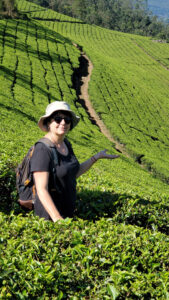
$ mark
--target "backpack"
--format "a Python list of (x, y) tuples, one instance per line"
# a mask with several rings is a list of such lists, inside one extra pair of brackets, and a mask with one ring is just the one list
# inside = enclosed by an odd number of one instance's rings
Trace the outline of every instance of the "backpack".
[[(41, 143), (45, 144), (48, 149), (50, 149), (53, 164), (52, 169), (54, 188), (53, 190), (55, 190), (59, 193), (61, 193), (61, 190), (59, 186), (56, 174), (56, 167), (58, 164), (58, 157), (57, 152), (54, 145), (50, 140), (46, 138), (42, 138), (30, 148), (27, 153), (23, 160), (18, 166), (16, 170), (16, 186), (18, 193), (19, 197), (18, 201), (22, 208), (26, 208), (27, 209), (32, 210), (36, 195), (36, 191), (35, 186), (33, 179), (33, 175), (30, 171), (31, 166), (30, 162), (35, 148), (35, 146), (37, 143)], [(65, 140), (67, 147), (68, 145), (69, 141)]]

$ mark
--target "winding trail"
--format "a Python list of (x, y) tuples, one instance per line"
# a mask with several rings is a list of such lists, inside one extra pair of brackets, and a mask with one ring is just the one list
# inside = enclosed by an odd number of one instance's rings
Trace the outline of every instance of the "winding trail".
[[(76, 91), (77, 97), (77, 102), (78, 102), (83, 106), (87, 113), (92, 124), (93, 124), (97, 125), (103, 135), (109, 139), (114, 145), (114, 147), (118, 152), (122, 153), (125, 157), (132, 158), (134, 158), (126, 151), (125, 146), (125, 144), (120, 143), (115, 140), (108, 129), (100, 118), (91, 104), (88, 92), (88, 85), (92, 74), (93, 66), (92, 62), (90, 60), (78, 45), (74, 44), (75, 48), (76, 47), (81, 51), (81, 55), (79, 61), (80, 61), (80, 65), (78, 69), (75, 69), (73, 80), (73, 84)], [(153, 174), (153, 172), (147, 168), (149, 167), (143, 163), (142, 158), (145, 155), (141, 155), (134, 161), (139, 164), (141, 168), (145, 169), (147, 171), (151, 174)], [(166, 68), (163, 64), (162, 66), (166, 69)], [(167, 182), (168, 185), (168, 179), (166, 182)]]
[[(81, 56), (87, 63), (88, 64), (87, 69), (87, 75), (85, 74), (87, 76), (83, 76), (79, 79), (81, 79), (81, 83), (80, 92), (78, 96), (80, 100), (84, 101), (87, 112), (90, 117), (91, 120), (94, 120), (94, 123), (98, 126), (100, 130), (109, 140), (115, 144), (115, 149), (119, 152), (123, 154), (128, 157), (129, 157), (129, 155), (125, 150), (124, 144), (122, 144), (116, 141), (112, 136), (110, 132), (107, 128), (94, 109), (90, 101), (88, 91), (88, 86), (91, 76), (93, 68), (93, 65), (89, 58), (81, 50)], [(79, 48), (78, 45), (74, 44), (77, 48)]]

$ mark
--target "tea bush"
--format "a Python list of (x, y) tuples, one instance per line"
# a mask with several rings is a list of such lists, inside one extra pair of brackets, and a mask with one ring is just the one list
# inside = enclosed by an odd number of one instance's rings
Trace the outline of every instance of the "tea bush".
[(153, 232), (139, 228), (135, 226), (116, 225), (111, 218), (107, 219), (104, 218), (94, 223), (80, 219), (74, 222), (70, 219), (53, 224), (51, 222), (40, 220), (32, 216), (25, 217), (19, 216), (7, 217), (1, 215), (1, 225), (2, 223), (0, 244), (1, 250), (1, 267), (2, 269), (0, 277), (1, 293), (1, 299), (29, 299), (31, 294), (31, 299), (117, 299), (139, 299), (152, 298), (166, 299), (167, 294), (168, 280), (167, 268), (168, 266), (168, 256), (167, 237), (157, 232)]

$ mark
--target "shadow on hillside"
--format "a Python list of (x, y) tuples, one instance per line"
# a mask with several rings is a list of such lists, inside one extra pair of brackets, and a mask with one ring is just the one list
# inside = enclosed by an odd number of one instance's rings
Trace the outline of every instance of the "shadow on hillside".
[[(119, 194), (107, 192), (96, 191), (92, 191), (86, 189), (76, 194), (77, 198), (75, 212), (75, 217), (77, 217), (88, 220), (96, 220), (103, 217), (112, 217), (116, 214), (117, 210), (124, 205), (124, 201), (129, 200), (127, 201), (134, 199), (130, 195), (124, 194)], [(20, 208), (17, 202), (18, 197), (17, 196), (16, 188), (15, 183), (16, 176), (14, 166), (8, 169), (7, 174), (2, 177), (0, 181), (0, 201), (1, 199), (0, 211), (6, 214), (10, 214), (11, 210), (16, 214), (23, 212), (28, 213), (29, 211), (24, 210)]]
[[(45, 64), (48, 63), (51, 65), (51, 69), (53, 69), (53, 75), (56, 79), (56, 85), (58, 85), (59, 79), (58, 77), (59, 75), (55, 66), (62, 64), (68, 63), (68, 57), (63, 55), (62, 53), (58, 53), (57, 44), (73, 44), (69, 39), (64, 37), (58, 33), (50, 29), (45, 28), (31, 21), (23, 24), (13, 19), (12, 23), (8, 22), (6, 30), (0, 23), (0, 32), (2, 35), (3, 46), (11, 47), (13, 55), (12, 63), (10, 68), (3, 65), (3, 55), (0, 57), (2, 65), (1, 68), (1, 72), (3, 76), (12, 82), (11, 87), (13, 94), (14, 86), (17, 79), (17, 84), (33, 92), (37, 92), (49, 98), (50, 96), (50, 86), (47, 81), (46, 78), (49, 67)], [(30, 78), (32, 76), (37, 76), (34, 71), (35, 69), (36, 63), (37, 61), (37, 68), (40, 67), (43, 72), (39, 73), (44, 81), (44, 87), (37, 84), (35, 80)], [(19, 56), (19, 54), (17, 51), (24, 53), (25, 57), (27, 57), (27, 63), (22, 67), (23, 71), (22, 73), (18, 72), (18, 66), (20, 67), (23, 58)], [(21, 32), (25, 37), (22, 43), (15, 35), (17, 31), (17, 37)], [(46, 41), (46, 50), (42, 49), (41, 46), (40, 40)], [(24, 74), (24, 69), (29, 70), (29, 75), (27, 71)], [(6, 33), (7, 30), (11, 30), (10, 34)], [(53, 47), (52, 48), (48, 42), (52, 43)], [(57, 100), (55, 96), (53, 96), (53, 100)], [(58, 87), (62, 95), (60, 86)], [(32, 38), (32, 40), (26, 37)]]
[(133, 196), (127, 193), (119, 194), (112, 192), (94, 190), (94, 191), (85, 189), (77, 193), (76, 209), (75, 214), (79, 217), (85, 219), (91, 219), (93, 220), (104, 217), (112, 218), (117, 212), (122, 216), (129, 209), (130, 211), (134, 210), (137, 215), (144, 215), (145, 211), (143, 212), (144, 209), (157, 209), (164, 210), (169, 213), (169, 205), (164, 205), (157, 201), (153, 200), (144, 199), (137, 195)]
[(113, 217), (117, 210), (117, 208), (120, 208), (123, 204), (122, 198), (123, 200), (126, 198), (128, 199), (132, 197), (126, 194), (122, 195), (118, 194), (104, 191), (105, 192), (97, 191), (99, 190), (92, 191), (85, 189), (83, 190), (77, 194), (77, 199), (76, 204), (75, 215), (80, 218), (87, 220), (96, 220), (103, 217)]
[(79, 24), (86, 24), (86, 22), (80, 21), (76, 21), (64, 20), (53, 18), (44, 18), (36, 17), (32, 17), (33, 20), (47, 21), (58, 22), (72, 23)]
[[(17, 85), (22, 87), (30, 91), (33, 89), (43, 95), (47, 97), (48, 97), (49, 91), (44, 89), (38, 85), (37, 86), (34, 82), (31, 87), (31, 85), (29, 76), (22, 74), (17, 71), (17, 72), (16, 76), (18, 80), (17, 81)], [(9, 80), (9, 81), (14, 82), (15, 72), (8, 68), (4, 66), (1, 66), (1, 74), (3, 74), (3, 76)], [(59, 100), (54, 96), (52, 94), (52, 98), (55, 100)], [(17, 101), (17, 99), (14, 100)]]
[[(43, 63), (43, 61), (55, 63), (59, 63), (59, 62), (63, 63), (67, 63), (67, 57), (65, 57), (62, 55), (58, 54), (56, 49), (56, 52), (52, 52), (50, 48), (50, 54), (46, 51), (41, 51), (39, 46), (37, 50), (37, 43), (33, 49), (31, 45), (27, 45), (27, 49), (25, 43), (19, 43), (18, 40), (16, 44), (12, 36), (10, 36), (10, 39), (5, 40), (5, 45), (13, 50), (13, 49), (21, 51), (21, 52), (25, 52), (26, 56), (29, 55), (34, 58), (39, 60), (40, 59)], [(49, 41), (55, 44), (64, 43), (58, 40), (52, 39), (47, 38), (46, 41), (47, 42)], [(38, 40), (41, 39), (45, 39), (45, 37), (39, 37), (38, 35)]]
[[(6, 37), (13, 38), (14, 40), (15, 36), (15, 35), (10, 33), (5, 32), (5, 37), (8, 38)], [(4, 35), (4, 31), (1, 27), (2, 27), (2, 24), (0, 24), (0, 35), (2, 38)]]
[(169, 233), (168, 227), (168, 223), (169, 205), (167, 205), (167, 198), (166, 201), (166, 205), (161, 203), (160, 201), (144, 199), (138, 196), (139, 195), (132, 196), (126, 193), (119, 194), (112, 192), (106, 192), (97, 191), (83, 190), (77, 194), (77, 198), (75, 216), (82, 219), (92, 221), (96, 221), (102, 218), (111, 218), (115, 224), (120, 223), (128, 224), (145, 228), (151, 229), (155, 228), (161, 232), (168, 235)]
[[(11, 24), (9, 22), (5, 31), (4, 30), (4, 26), (0, 25), (0, 32), (2, 37), (3, 43), (14, 51), (18, 50), (24, 52), (28, 55), (32, 56), (43, 62), (44, 61), (54, 63), (67, 63), (68, 58), (61, 55), (57, 53), (56, 45), (60, 43), (61, 44), (68, 44), (72, 45), (72, 41), (65, 37), (64, 37), (55, 31), (37, 24), (31, 21), (21, 26), (17, 20), (13, 20)], [(49, 49), (44, 52), (40, 47), (42, 46), (37, 42), (41, 40), (46, 41), (46, 47), (48, 47), (48, 42), (53, 43), (53, 46), (56, 51)], [(25, 37), (22, 43), (16, 38), (18, 37), (21, 32)], [(27, 37), (31, 37), (33, 46), (27, 41)], [(6, 31), (9, 30), (12, 32), (9, 35)], [(17, 36), (15, 35), (17, 30)], [(48, 51), (49, 50), (49, 54)]]
[(31, 121), (35, 123), (36, 124), (37, 124), (37, 120), (33, 117), (30, 115), (29, 115), (22, 111), (17, 108), (12, 107), (5, 105), (1, 103), (0, 102), (0, 107), (1, 107), (10, 111), (14, 112), (15, 114), (19, 114), (25, 118), (26, 118)]
[[(79, 99), (79, 95), (81, 94), (81, 86), (84, 84), (82, 79), (83, 77), (87, 77), (89, 73), (88, 74), (88, 69), (89, 65), (88, 61), (82, 54), (79, 58), (79, 67), (75, 69), (73, 75), (72, 74), (73, 87), (76, 91), (77, 96)], [(80, 101), (80, 99), (77, 100)]]
[[(87, 114), (88, 116), (88, 118), (92, 125), (94, 125), (98, 126), (96, 122), (92, 116), (91, 116), (87, 107), (85, 101), (82, 97), (82, 91), (81, 89), (84, 84), (84, 83), (83, 79), (89, 75), (88, 69), (89, 67), (89, 63), (85, 56), (81, 53), (81, 55), (79, 58), (79, 67), (74, 69), (74, 71), (72, 76), (73, 90), (74, 88), (76, 92), (76, 96), (75, 105), (78, 109), (79, 104), (81, 105)], [(86, 92), (83, 92), (83, 98), (85, 93)], [(83, 120), (83, 116), (81, 116), (82, 118)], [(81, 49), (80, 49), (81, 51), (83, 50)]]
[[(28, 37), (33, 37), (36, 39), (40, 39), (44, 40), (44, 38), (49, 42), (57, 43), (61, 42), (62, 43), (66, 43), (72, 45), (72, 41), (68, 38), (63, 36), (54, 30), (53, 30), (49, 28), (45, 27), (41, 24), (36, 23), (36, 20), (35, 22), (31, 19), (26, 22), (22, 23), (15, 19), (10, 23), (10, 21), (7, 23), (7, 30), (6, 29), (5, 31), (5, 35), (5, 36), (10, 37), (14, 39), (16, 39), (15, 33), (16, 35), (16, 28), (17, 30), (17, 34), (21, 33), (25, 35), (26, 38), (28, 34), (30, 36)], [(2, 34), (2, 37), (4, 34), (4, 25), (2, 24), (0, 24), (0, 30)], [(6, 32), (9, 28), (11, 30), (10, 34), (6, 33)]]
[[(83, 189), (79, 191), (77, 189), (77, 197), (75, 211), (75, 216), (83, 219), (90, 220), (96, 220), (103, 217), (113, 218), (117, 214), (120, 216), (121, 220), (128, 218), (128, 216), (132, 217), (133, 212), (135, 215), (133, 219), (137, 216), (137, 218), (141, 217), (145, 217), (147, 213), (157, 212), (157, 215), (162, 214), (169, 211), (169, 206), (166, 198), (166, 205), (160, 201), (146, 199), (142, 198), (138, 195), (131, 196), (131, 194), (123, 193), (117, 193), (113, 192), (96, 190)], [(18, 207), (17, 200), (18, 198), (16, 190), (16, 179), (15, 166), (5, 164), (5, 170), (1, 169), (2, 173), (0, 177), (0, 210), (8, 214), (9, 214), (12, 209), (17, 215), (18, 211)], [(19, 208), (19, 212), (21, 211)]]
[[(102, 218), (111, 218), (115, 224), (122, 223), (128, 225), (132, 225), (150, 229), (157, 230), (165, 234), (169, 234), (168, 229), (168, 221), (169, 205), (163, 205), (157, 201), (151, 201), (143, 199), (138, 196), (134, 197), (126, 193), (120, 194), (105, 191), (103, 192), (96, 190), (93, 191), (85, 189), (77, 193), (77, 198), (74, 219), (80, 218), (85, 220), (92, 221), (96, 221)], [(12, 211), (14, 215), (20, 214), (27, 215), (31, 212), (22, 209), (17, 202), (18, 197), (16, 192), (15, 181), (15, 173), (14, 169), (10, 169), (6, 175), (0, 179), (0, 211), (9, 216)]]

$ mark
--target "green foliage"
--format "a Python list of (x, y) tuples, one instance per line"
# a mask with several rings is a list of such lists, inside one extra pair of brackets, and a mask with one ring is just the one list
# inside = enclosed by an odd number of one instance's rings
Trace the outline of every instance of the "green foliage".
[(168, 260), (167, 250), (167, 237), (156, 232), (153, 233), (133, 226), (115, 225), (111, 219), (102, 219), (96, 223), (81, 220), (73, 221), (70, 219), (56, 223), (46, 222), (30, 216), (24, 218), (20, 215), (16, 217), (10, 217), (1, 216), (1, 224), (3, 224), (3, 232), (1, 229), (1, 238), (0, 242), (1, 254), (1, 273), (0, 277), (1, 293), (1, 299), (11, 299), (14, 297), (21, 299), (37, 298), (42, 299), (77, 299), (116, 299), (119, 294), (119, 299), (144, 299), (148, 298), (163, 299), (167, 296), (168, 278), (167, 270)]
[[(169, 197), (167, 180), (168, 180), (168, 83), (168, 45), (137, 36), (120, 33), (84, 24), (78, 20), (47, 10), (29, 2), (17, 0), (19, 11), (28, 15), (29, 19), (0, 20), (0, 81), (1, 85), (0, 96), (0, 127), (0, 195), (1, 199), (0, 228), (0, 248), (1, 254), (0, 299), (168, 299), (168, 225), (169, 213), (168, 201)], [(37, 127), (37, 120), (42, 115), (47, 104), (54, 100), (66, 100), (81, 120), (77, 128), (68, 134), (76, 155), (81, 162), (100, 150), (107, 149), (110, 154), (117, 154), (115, 146), (102, 135), (97, 126), (93, 125), (77, 96), (72, 80), (74, 72), (79, 68), (80, 51), (72, 44), (77, 42), (90, 58), (94, 66), (89, 88), (90, 99), (95, 109), (109, 129), (113, 136), (133, 158), (129, 158), (120, 153), (120, 159), (111, 161), (105, 160), (97, 162), (89, 172), (78, 179), (77, 199), (75, 217), (58, 223), (46, 222), (22, 211), (16, 202), (17, 198), (15, 186), (15, 167), (22, 159), (28, 150), (43, 134)]]
[(147, 38), (131, 35), (126, 35), (112, 31), (105, 30), (98, 27), (93, 27), (83, 24), (78, 25), (79, 30), (77, 35), (76, 32), (77, 24), (69, 23), (69, 31), (63, 27), (60, 22), (55, 22), (54, 25), (57, 31), (71, 38), (78, 44), (83, 45), (83, 49), (89, 56), (94, 66), (92, 74), (92, 79), (89, 85), (90, 100), (91, 100), (95, 109), (106, 125), (112, 134), (127, 150), (134, 159), (147, 167), (147, 169), (168, 183), (168, 150), (168, 139), (167, 135), (168, 129), (168, 85), (169, 75), (167, 70), (168, 66), (167, 56), (169, 45), (165, 43), (160, 43)]
[(150, 12), (149, 8), (149, 4), (147, 0), (97, 0), (99, 1), (91, 0), (61, 0), (63, 1), (57, 0), (53, 1), (49, 0), (32, 0), (30, 1), (52, 9), (58, 12), (80, 19), (89, 24), (93, 24), (111, 29), (120, 31), (125, 32), (138, 34), (148, 36), (160, 36), (158, 38), (167, 39), (168, 41), (169, 27), (166, 23), (159, 19)]
[(168, 197), (161, 199), (160, 198), (156, 199), (152, 197), (146, 199), (142, 198), (138, 195), (134, 195), (132, 196), (126, 193), (116, 193), (112, 190), (106, 191), (107, 187), (105, 185), (105, 191), (103, 191), (103, 184), (101, 189), (91, 191), (91, 189), (83, 189), (79, 191), (78, 196), (76, 215), (81, 218), (86, 219), (93, 220), (97, 220), (103, 217), (107, 218), (111, 218), (116, 223), (122, 223), (140, 226), (142, 227), (160, 231), (166, 234), (169, 234), (168, 222), (169, 210), (168, 201)]

